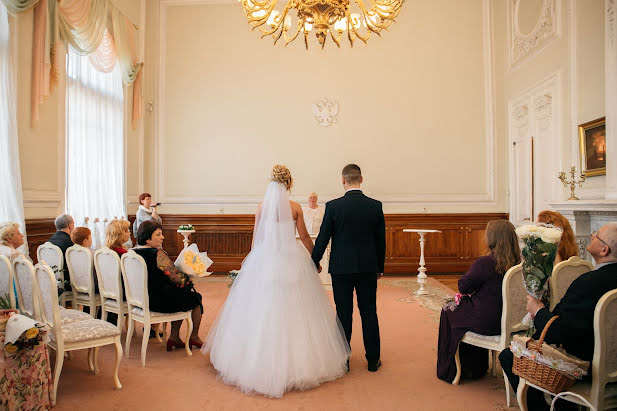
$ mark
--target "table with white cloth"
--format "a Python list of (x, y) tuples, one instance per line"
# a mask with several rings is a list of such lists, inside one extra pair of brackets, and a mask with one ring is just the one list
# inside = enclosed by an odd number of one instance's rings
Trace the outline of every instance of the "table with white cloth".
[[(331, 242), (329, 242), (328, 245), (320, 262), (322, 269), (321, 273), (319, 274), (322, 284), (332, 284), (331, 276), (328, 272), (329, 259), (330, 257)], [(314, 244), (318, 235), (310, 235), (311, 239)], [(299, 237), (297, 235), (296, 240), (298, 244), (304, 247)]]

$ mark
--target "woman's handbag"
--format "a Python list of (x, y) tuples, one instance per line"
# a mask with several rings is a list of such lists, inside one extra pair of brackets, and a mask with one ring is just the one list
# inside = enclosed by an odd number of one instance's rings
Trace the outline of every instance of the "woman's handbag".
[(528, 337), (514, 336), (510, 348), (514, 355), (513, 373), (529, 382), (555, 394), (569, 390), (576, 380), (587, 374), (590, 362), (581, 360), (545, 343), (544, 340), (550, 326), (559, 316), (554, 316), (548, 321), (543, 330), (538, 341)]

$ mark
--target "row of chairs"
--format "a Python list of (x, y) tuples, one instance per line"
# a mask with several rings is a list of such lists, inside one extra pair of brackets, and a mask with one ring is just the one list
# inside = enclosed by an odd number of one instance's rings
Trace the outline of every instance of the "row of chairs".
[[(191, 355), (189, 337), (192, 330), (191, 312), (159, 313), (150, 311), (147, 290), (147, 268), (144, 259), (132, 250), (124, 254), (121, 260), (116, 252), (106, 247), (101, 247), (92, 255), (90, 249), (75, 244), (66, 250), (66, 261), (71, 281), (72, 295), (60, 303), (72, 302), (74, 306), (89, 306), (93, 316), (96, 309), (101, 307), (101, 318), (106, 321), (108, 312), (116, 313), (118, 317), (118, 325), (123, 331), (124, 317), (128, 316), (128, 326), (126, 340), (126, 356), (130, 354), (130, 344), (134, 331), (134, 321), (144, 324), (144, 330), (149, 330), (152, 324), (163, 324), (163, 335), (167, 336), (167, 322), (186, 319), (188, 325), (185, 346), (187, 356)], [(63, 258), (60, 248), (47, 242), (37, 248), (37, 256), (39, 260), (58, 267), (57, 273), (62, 276)], [(149, 332), (144, 332), (142, 338), (141, 361), (145, 367)], [(95, 293), (93, 274), (96, 270), (99, 289), (99, 293)], [(126, 302), (124, 298), (122, 284), (125, 281)], [(159, 342), (164, 343), (157, 332), (156, 337)]]
[[(500, 352), (508, 347), (514, 334), (528, 330), (521, 322), (526, 313), (527, 293), (522, 284), (522, 263), (510, 268), (504, 276), (502, 284), (502, 294), (503, 304), (500, 335), (488, 336), (467, 331), (461, 342), (490, 350), (489, 356), (492, 372), (496, 375), (498, 356)], [(617, 314), (617, 290), (612, 292), (615, 296), (603, 298), (596, 308), (596, 316), (594, 324), (596, 347), (592, 367), (593, 383), (589, 385), (577, 384), (597, 403), (602, 399), (605, 385), (609, 382), (617, 381), (617, 358), (613, 366), (604, 366), (606, 358), (606, 347), (617, 345), (617, 330), (610, 332), (604, 329), (604, 321), (612, 316), (606, 314), (611, 311), (614, 319)], [(575, 256), (555, 265), (549, 281), (550, 293), (549, 308), (552, 310), (564, 296), (571, 283), (581, 275), (594, 269), (590, 262)], [(511, 389), (507, 376), (503, 373), (508, 407), (510, 407), (512, 394)], [(455, 359), (458, 372), (452, 384), (459, 384), (461, 375), (461, 367), (458, 349)], [(523, 379), (517, 394), (520, 403), (525, 391), (525, 384)], [(526, 409), (524, 400), (520, 408)]]
[[(122, 323), (125, 315), (129, 318), (125, 347), (125, 351), (128, 359), (135, 321), (144, 324), (141, 352), (141, 365), (145, 365), (150, 325), (163, 323), (163, 331), (166, 336), (166, 322), (187, 319), (186, 354), (190, 356), (189, 336), (192, 331), (191, 311), (167, 314), (150, 311), (147, 284), (147, 268), (144, 259), (132, 250), (124, 254), (121, 260), (114, 251), (104, 247), (98, 250), (93, 257), (89, 249), (77, 245), (67, 249), (67, 261), (73, 289), (72, 296), (63, 300), (58, 298), (57, 272), (62, 276), (62, 254), (59, 248), (47, 242), (38, 249), (39, 262), (35, 267), (27, 258), (19, 257), (11, 264), (6, 257), (0, 256), (0, 295), (9, 294), (12, 307), (17, 306), (12, 291), (15, 282), (20, 313), (49, 325), (51, 338), (50, 347), (56, 351), (56, 366), (54, 372), (54, 387), (52, 399), (54, 405), (65, 352), (88, 348), (88, 361), (90, 370), (98, 373), (97, 359), (98, 347), (112, 343), (116, 345), (116, 361), (113, 380), (117, 389), (121, 388), (117, 373), (123, 350), (120, 341)], [(90, 307), (90, 315), (78, 310), (66, 309), (62, 304), (70, 300), (75, 308), (82, 304)], [(109, 311), (118, 314), (119, 328), (105, 321)], [(93, 262), (96, 268), (100, 294), (94, 295)], [(51, 258), (57, 268), (55, 275), (44, 257)], [(96, 307), (101, 307), (102, 320), (93, 319)], [(122, 280), (126, 291), (126, 303), (123, 299)]]
[(113, 376), (114, 384), (116, 389), (122, 389), (118, 376), (118, 372), (122, 356), (121, 333), (117, 327), (105, 321), (95, 319), (83, 312), (76, 310), (64, 308), (59, 304), (57, 282), (56, 278), (51, 268), (43, 262), (39, 263), (35, 266), (27, 259), (23, 257), (17, 257), (11, 264), (5, 256), (0, 256), (0, 293), (7, 293), (12, 297), (14, 284), (17, 291), (17, 301), (11, 297), (11, 304), (13, 308), (18, 304), (22, 314), (48, 325), (50, 340), (47, 345), (56, 352), (53, 387), (51, 398), (52, 405), (56, 404), (58, 382), (62, 370), (65, 354), (75, 350), (87, 349), (89, 370), (98, 375), (98, 351), (101, 346), (115, 344), (116, 354)]

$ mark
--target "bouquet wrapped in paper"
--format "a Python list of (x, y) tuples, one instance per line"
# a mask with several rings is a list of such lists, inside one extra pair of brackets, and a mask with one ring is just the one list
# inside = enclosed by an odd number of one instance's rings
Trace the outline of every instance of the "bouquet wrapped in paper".
[[(523, 284), (528, 294), (540, 300), (543, 295), (548, 289), (548, 280), (552, 273), (554, 262), (557, 252), (558, 246), (562, 233), (561, 229), (550, 225), (538, 223), (536, 224), (523, 226), (516, 229), (517, 234), (524, 244), (522, 251), (523, 258), (522, 273)], [(529, 312), (523, 320), (523, 323), (533, 329), (533, 320)]]
[(193, 243), (188, 247), (182, 250), (174, 264), (179, 271), (186, 274), (196, 276), (202, 276), (209, 275), (207, 268), (214, 262), (208, 257), (206, 252), (200, 252), (196, 244)]

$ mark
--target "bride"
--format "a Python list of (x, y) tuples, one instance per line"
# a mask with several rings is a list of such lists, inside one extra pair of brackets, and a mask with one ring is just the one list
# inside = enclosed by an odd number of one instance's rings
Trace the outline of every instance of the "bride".
[[(305, 226), (300, 205), (287, 197), (293, 182), (289, 168), (277, 164), (272, 171), (272, 176), (263, 201), (257, 209), (252, 249), (244, 261), (238, 275), (202, 349), (203, 354), (210, 352), (210, 360), (223, 382), (237, 386), (245, 393), (256, 392), (272, 397), (281, 397), (287, 391), (294, 389), (306, 390), (346, 374), (350, 349), (329, 299), (325, 293), (310, 254), (314, 246)], [(304, 246), (297, 244), (295, 238), (296, 228)]]

